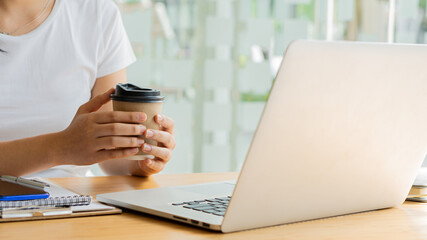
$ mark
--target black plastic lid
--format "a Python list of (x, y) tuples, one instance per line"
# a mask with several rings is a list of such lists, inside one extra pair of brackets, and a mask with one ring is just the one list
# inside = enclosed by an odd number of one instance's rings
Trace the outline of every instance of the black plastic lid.
[(155, 89), (145, 88), (141, 88), (132, 84), (126, 83), (127, 84), (120, 83), (116, 85), (116, 89), (114, 94), (111, 94), (111, 99), (117, 101), (133, 102), (146, 103), (162, 102), (164, 99), (164, 97), (160, 95), (160, 91)]

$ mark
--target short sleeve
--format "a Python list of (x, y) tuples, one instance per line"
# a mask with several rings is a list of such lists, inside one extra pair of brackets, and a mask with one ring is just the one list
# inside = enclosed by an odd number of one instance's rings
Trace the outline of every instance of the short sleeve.
[(137, 60), (136, 59), (122, 22), (121, 16), (118, 8), (112, 0), (105, 0), (103, 8), (101, 11), (102, 13), (101, 21), (100, 25), (102, 26), (102, 42), (100, 52), (98, 59), (98, 66), (96, 78), (99, 78), (114, 73), (127, 67)]

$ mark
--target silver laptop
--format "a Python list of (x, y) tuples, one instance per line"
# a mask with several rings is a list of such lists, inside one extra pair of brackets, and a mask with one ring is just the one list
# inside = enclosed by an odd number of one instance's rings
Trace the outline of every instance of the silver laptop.
[(288, 47), (237, 182), (222, 182), (111, 193), (96, 195), (99, 201), (171, 219), (196, 226), (224, 232), (229, 232), (282, 224), (397, 206), (404, 201), (427, 151), (427, 47), (418, 45), (397, 45), (374, 43), (295, 41)]

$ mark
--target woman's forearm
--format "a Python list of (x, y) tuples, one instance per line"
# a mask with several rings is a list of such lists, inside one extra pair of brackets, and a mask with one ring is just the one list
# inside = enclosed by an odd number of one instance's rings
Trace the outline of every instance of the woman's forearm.
[(56, 161), (58, 158), (57, 154), (58, 144), (57, 138), (58, 133), (52, 133), (33, 137), (10, 141), (0, 142), (0, 175), (5, 175), (22, 176), (47, 169), (57, 165)]

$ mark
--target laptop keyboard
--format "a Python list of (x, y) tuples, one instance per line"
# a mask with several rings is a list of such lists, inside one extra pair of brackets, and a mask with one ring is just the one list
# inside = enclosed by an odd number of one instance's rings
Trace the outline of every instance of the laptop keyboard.
[(172, 203), (173, 206), (183, 207), (189, 209), (219, 216), (224, 216), (231, 196), (216, 198), (208, 199), (191, 201), (176, 203)]

